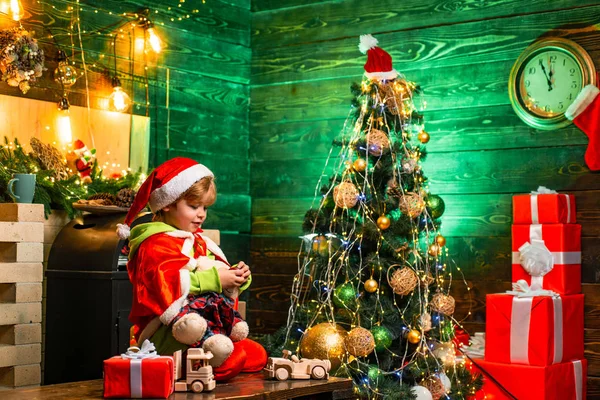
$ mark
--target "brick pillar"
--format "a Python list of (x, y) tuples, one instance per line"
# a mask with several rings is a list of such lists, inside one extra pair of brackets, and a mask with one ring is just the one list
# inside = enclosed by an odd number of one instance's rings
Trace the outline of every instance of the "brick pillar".
[(0, 207), (0, 387), (17, 387), (41, 384), (41, 360), (42, 282), (43, 278), (42, 265), (44, 253), (44, 207), (39, 204), (18, 204), (2, 203)]

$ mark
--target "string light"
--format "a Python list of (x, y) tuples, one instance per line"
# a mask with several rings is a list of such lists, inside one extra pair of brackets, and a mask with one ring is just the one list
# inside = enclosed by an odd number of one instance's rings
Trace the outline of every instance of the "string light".
[(66, 96), (63, 96), (58, 103), (58, 110), (59, 114), (57, 118), (57, 126), (58, 138), (60, 142), (64, 145), (73, 141), (71, 123), (69, 112), (70, 105)]
[(113, 91), (109, 97), (109, 106), (111, 110), (119, 112), (126, 112), (129, 108), (131, 104), (131, 99), (127, 93), (123, 89), (120, 80), (116, 75), (112, 80)]

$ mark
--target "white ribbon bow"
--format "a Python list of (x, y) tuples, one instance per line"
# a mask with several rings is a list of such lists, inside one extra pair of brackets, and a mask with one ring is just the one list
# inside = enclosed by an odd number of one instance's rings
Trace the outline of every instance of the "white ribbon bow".
[(150, 358), (155, 358), (159, 356), (156, 351), (154, 344), (148, 340), (144, 340), (142, 344), (141, 348), (135, 346), (129, 347), (126, 353), (121, 354), (122, 359), (129, 359), (140, 360)]
[(524, 280), (522, 279), (512, 284), (513, 291), (507, 291), (508, 294), (515, 295), (520, 298), (533, 297), (538, 296), (542, 296), (559, 297), (559, 294), (555, 292), (550, 290), (540, 289), (535, 289), (529, 286), (529, 284)]
[(558, 192), (554, 190), (547, 188), (543, 186), (539, 186), (537, 190), (535, 191), (531, 191), (531, 194), (557, 194)]
[(474, 336), (470, 338), (470, 342), (469, 347), (461, 343), (461, 349), (463, 353), (472, 358), (483, 358), (485, 354), (485, 333), (479, 332), (474, 334)]
[(519, 250), (520, 263), (527, 272), (533, 277), (542, 277), (551, 271), (554, 266), (554, 258), (552, 254), (545, 244), (544, 240), (538, 239), (532, 239), (531, 243), (527, 242), (520, 247)]

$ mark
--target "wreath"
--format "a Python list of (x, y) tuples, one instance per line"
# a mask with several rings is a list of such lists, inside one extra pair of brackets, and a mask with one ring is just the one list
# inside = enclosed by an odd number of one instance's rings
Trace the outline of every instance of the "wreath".
[(33, 83), (41, 76), (44, 69), (44, 55), (43, 50), (39, 48), (37, 41), (33, 37), (33, 33), (21, 28), (11, 28), (13, 29), (0, 30), (0, 65), (1, 79), (6, 82), (11, 86), (19, 88), (23, 94), (27, 93)]

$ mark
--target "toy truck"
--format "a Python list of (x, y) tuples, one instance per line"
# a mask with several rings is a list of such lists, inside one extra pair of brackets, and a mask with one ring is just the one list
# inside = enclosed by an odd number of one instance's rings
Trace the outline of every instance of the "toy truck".
[(189, 348), (187, 352), (185, 375), (185, 379), (182, 379), (182, 354), (181, 349), (173, 354), (175, 369), (175, 392), (184, 392), (190, 390), (196, 393), (207, 391), (211, 391), (216, 387), (212, 367), (208, 362), (214, 355), (210, 352), (206, 352), (201, 348)]
[(270, 357), (264, 370), (265, 376), (272, 379), (274, 378), (280, 381), (284, 381), (288, 379), (316, 379), (320, 380), (329, 378), (329, 372), (331, 368), (331, 363), (329, 360), (311, 359), (300, 359), (288, 350), (283, 350), (283, 358), (275, 357)]

